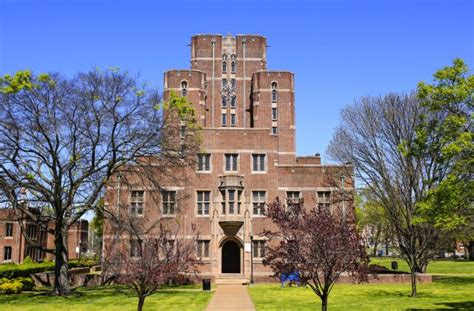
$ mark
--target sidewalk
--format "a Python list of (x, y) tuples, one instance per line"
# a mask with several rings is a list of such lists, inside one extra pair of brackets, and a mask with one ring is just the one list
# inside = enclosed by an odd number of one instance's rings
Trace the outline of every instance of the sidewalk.
[(255, 310), (254, 306), (247, 291), (247, 286), (243, 285), (217, 285), (217, 287), (214, 296), (208, 306), (206, 310), (210, 311), (219, 310)]

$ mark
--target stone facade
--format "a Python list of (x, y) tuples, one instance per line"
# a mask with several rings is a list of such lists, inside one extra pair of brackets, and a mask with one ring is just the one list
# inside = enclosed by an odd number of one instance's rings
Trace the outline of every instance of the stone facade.
[[(233, 276), (249, 280), (251, 272), (251, 251), (255, 279), (267, 278), (272, 272), (262, 264), (266, 243), (259, 233), (274, 226), (271, 221), (260, 213), (260, 203), (273, 202), (278, 196), (281, 200), (303, 198), (307, 208), (326, 208), (343, 213), (353, 213), (352, 202), (337, 199), (342, 189), (348, 193), (353, 192), (352, 166), (323, 165), (319, 155), (300, 157), (296, 156), (294, 74), (287, 71), (273, 71), (267, 69), (267, 39), (259, 35), (238, 35), (234, 37), (209, 34), (201, 34), (191, 37), (191, 69), (171, 70), (164, 73), (164, 100), (168, 99), (172, 91), (186, 97), (193, 103), (201, 129), (203, 154), (199, 157), (196, 169), (174, 170), (175, 179), (164, 178), (159, 184), (169, 193), (153, 195), (145, 191), (139, 194), (143, 203), (143, 218), (165, 221), (179, 217), (183, 236), (192, 235), (191, 226), (195, 223), (201, 240), (198, 251), (203, 263), (200, 269), (199, 277), (217, 278)], [(131, 202), (141, 188), (138, 182), (135, 186), (109, 186), (106, 205), (119, 206), (118, 202)], [(175, 197), (174, 213), (167, 216), (170, 194)], [(104, 246), (110, 236), (104, 231)], [(116, 194), (119, 187), (122, 195)]]
[[(22, 263), (25, 258), (29, 257), (34, 261), (40, 262), (45, 259), (54, 260), (54, 255), (40, 250), (39, 248), (32, 246), (24, 236), (25, 232), (31, 240), (45, 248), (54, 249), (54, 235), (48, 234), (36, 224), (26, 220), (22, 220), (22, 226), (14, 211), (9, 208), (2, 208), (0, 211), (0, 263)], [(80, 220), (69, 229), (67, 238), (68, 244), (68, 259), (79, 259), (80, 254), (87, 253), (88, 227), (88, 220)], [(54, 228), (53, 221), (48, 224), (50, 229)]]

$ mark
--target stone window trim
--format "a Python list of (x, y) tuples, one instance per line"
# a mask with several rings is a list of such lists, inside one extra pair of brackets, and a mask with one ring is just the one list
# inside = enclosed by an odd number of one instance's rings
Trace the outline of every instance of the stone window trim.
[(276, 81), (272, 81), (271, 84), (271, 102), (278, 102), (278, 83)]
[(258, 238), (259, 239), (253, 239), (252, 252), (253, 250), (252, 255), (255, 260), (256, 259), (262, 260), (264, 257), (266, 252), (267, 244), (267, 240)]
[(277, 107), (272, 107), (272, 121), (277, 121), (278, 119), (278, 112)]
[[(195, 203), (196, 201), (195, 210), (195, 216), (198, 217), (204, 217), (209, 218), (212, 212), (213, 203), (212, 190), (210, 189), (196, 189), (195, 192)], [(208, 212), (206, 215), (205, 210), (205, 203), (209, 204)], [(209, 193), (209, 199), (208, 202), (205, 198), (205, 197), (206, 192)], [(199, 193), (202, 193), (202, 201), (199, 201)], [(200, 215), (199, 211), (199, 204), (202, 204), (201, 209), (202, 211)]]
[(332, 205), (333, 193), (332, 189), (328, 188), (326, 189), (318, 189), (316, 192), (317, 206), (317, 210), (320, 211), (324, 209), (330, 211), (328, 212), (332, 212)]
[[(172, 190), (165, 188), (164, 187), (161, 191), (161, 206), (160, 210), (162, 218), (171, 217), (176, 217), (178, 205), (177, 204), (177, 196), (178, 194), (176, 190)], [(172, 212), (170, 211), (172, 208)]]
[[(145, 204), (146, 198), (146, 193), (143, 189), (137, 188), (129, 191), (129, 205), (128, 210), (130, 214), (136, 214), (133, 216), (140, 217), (144, 217)], [(140, 191), (142, 194), (142, 199), (138, 201)], [(138, 205), (134, 207), (137, 209), (135, 212), (133, 207), (131, 206), (136, 203)], [(140, 208), (136, 208), (138, 207), (140, 202), (141, 204), (141, 213), (139, 213)], [(138, 196), (137, 200), (134, 198), (135, 194)]]
[(181, 95), (182, 97), (186, 97), (188, 92), (188, 82), (186, 80), (182, 80), (180, 83), (181, 89)]
[[(237, 173), (239, 170), (240, 164), (239, 166), (240, 159), (240, 155), (237, 153), (224, 153), (223, 158), (223, 171), (226, 173)], [(229, 169), (226, 168), (230, 167), (229, 168)], [(230, 161), (229, 163), (227, 162)]]
[(196, 172), (200, 174), (208, 174), (212, 173), (212, 157), (211, 153), (208, 153), (204, 152), (197, 155), (197, 165)]
[[(265, 174), (267, 173), (268, 165), (268, 154), (265, 152), (255, 152), (250, 155), (250, 168), (251, 174)], [(257, 156), (258, 166), (258, 168), (259, 170), (254, 170), (254, 163), (255, 157), (253, 156)], [(261, 163), (260, 156), (263, 156), (264, 158), (264, 165), (263, 170), (260, 170), (260, 165)]]
[(266, 217), (265, 214), (262, 213), (261, 208), (260, 206), (259, 211), (260, 212), (256, 214), (254, 208), (254, 193), (259, 192), (261, 195), (262, 191), (264, 193), (263, 198), (264, 198), (263, 203), (261, 200), (257, 203), (262, 204), (265, 206), (265, 203), (268, 202), (268, 191), (265, 189), (252, 189), (251, 192), (251, 207), (252, 211), (251, 213), (251, 217), (256, 218), (262, 218)]

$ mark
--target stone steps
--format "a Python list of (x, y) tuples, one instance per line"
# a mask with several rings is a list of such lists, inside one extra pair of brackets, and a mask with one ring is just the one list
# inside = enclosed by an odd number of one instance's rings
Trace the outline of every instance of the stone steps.
[(239, 277), (219, 277), (215, 279), (215, 284), (218, 285), (245, 285), (249, 283), (249, 280), (245, 278)]

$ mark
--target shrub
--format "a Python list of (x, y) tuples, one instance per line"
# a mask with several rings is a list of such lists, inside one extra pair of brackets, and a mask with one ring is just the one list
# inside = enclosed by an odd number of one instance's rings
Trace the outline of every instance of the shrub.
[(35, 285), (33, 281), (30, 277), (21, 277), (14, 280), (15, 281), (20, 281), (23, 285), (23, 289), (21, 290), (25, 290), (28, 291), (33, 290), (33, 289)]
[(0, 285), (0, 293), (9, 294), (14, 294), (19, 293), (23, 290), (23, 286), (24, 286), (22, 282), (18, 280), (12, 280), (14, 281), (7, 282)]

